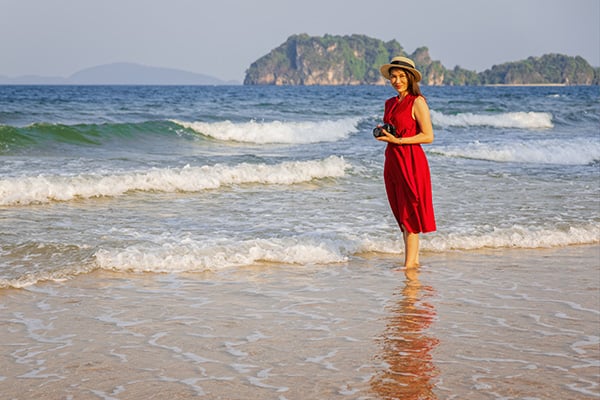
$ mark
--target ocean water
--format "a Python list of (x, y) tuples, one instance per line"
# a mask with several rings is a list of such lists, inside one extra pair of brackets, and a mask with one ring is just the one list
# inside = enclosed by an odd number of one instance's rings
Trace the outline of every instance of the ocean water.
[[(381, 121), (384, 101), (395, 94), (391, 87), (101, 86), (0, 86), (0, 288), (22, 287), (48, 280), (64, 280), (99, 269), (115, 271), (174, 272), (222, 271), (267, 262), (301, 266), (334, 265), (375, 253), (402, 254), (401, 236), (387, 204), (382, 178), (384, 145), (372, 138), (371, 129)], [(424, 262), (428, 252), (470, 251), (487, 248), (543, 248), (600, 242), (600, 94), (597, 87), (422, 87), (431, 110), (436, 141), (424, 147), (430, 163), (438, 231), (421, 236)]]

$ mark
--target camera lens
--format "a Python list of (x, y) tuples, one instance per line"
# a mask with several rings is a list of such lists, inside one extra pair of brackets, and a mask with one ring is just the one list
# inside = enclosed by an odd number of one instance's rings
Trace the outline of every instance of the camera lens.
[(381, 127), (377, 127), (373, 129), (373, 136), (377, 138), (377, 137), (384, 136), (384, 134)]

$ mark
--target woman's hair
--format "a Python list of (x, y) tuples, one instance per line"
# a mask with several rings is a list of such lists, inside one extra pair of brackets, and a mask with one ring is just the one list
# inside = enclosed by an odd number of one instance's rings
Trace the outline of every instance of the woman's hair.
[(415, 78), (414, 74), (409, 70), (397, 67), (391, 67), (389, 70), (390, 74), (393, 70), (401, 70), (405, 72), (408, 80), (408, 93), (414, 96), (422, 96), (421, 90), (419, 85)]

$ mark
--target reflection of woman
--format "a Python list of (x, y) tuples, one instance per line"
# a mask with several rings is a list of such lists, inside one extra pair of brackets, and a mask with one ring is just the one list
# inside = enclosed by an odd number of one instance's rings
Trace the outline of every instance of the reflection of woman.
[(432, 289), (421, 285), (418, 279), (416, 270), (412, 269), (406, 285), (402, 291), (402, 297), (394, 308), (382, 341), (382, 352), (381, 357), (386, 364), (386, 369), (375, 375), (371, 381), (371, 387), (380, 397), (386, 400), (437, 400), (437, 396), (433, 392), (434, 385), (432, 380), (437, 374), (430, 352), (437, 345), (438, 340), (427, 335), (425, 331), (432, 322), (436, 314), (432, 306), (422, 300)]
[(380, 69), (382, 75), (391, 82), (398, 95), (387, 100), (385, 104), (384, 122), (395, 127), (398, 136), (393, 135), (385, 130), (377, 139), (388, 143), (385, 153), (384, 176), (387, 195), (393, 213), (403, 233), (405, 246), (405, 267), (417, 267), (419, 263), (419, 233), (436, 231), (436, 226), (432, 201), (432, 194), (429, 165), (421, 144), (431, 143), (434, 137), (429, 108), (420, 90), (418, 83), (421, 79), (421, 75), (412, 60), (404, 57), (394, 57), (390, 63), (383, 65)]

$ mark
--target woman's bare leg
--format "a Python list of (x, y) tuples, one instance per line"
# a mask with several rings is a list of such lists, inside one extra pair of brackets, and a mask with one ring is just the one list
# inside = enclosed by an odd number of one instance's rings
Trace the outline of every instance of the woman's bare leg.
[(403, 233), (405, 246), (405, 268), (415, 268), (419, 266), (419, 237), (418, 233), (411, 233), (403, 229)]

